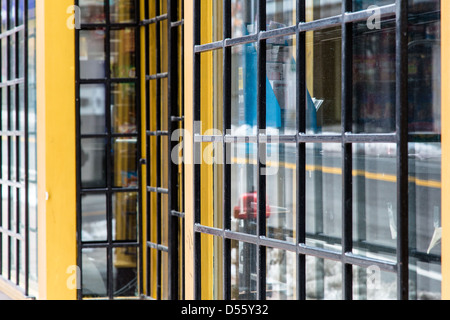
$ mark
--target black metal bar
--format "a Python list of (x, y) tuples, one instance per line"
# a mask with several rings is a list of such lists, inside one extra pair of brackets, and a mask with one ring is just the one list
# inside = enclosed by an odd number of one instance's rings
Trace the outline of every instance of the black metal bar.
[[(231, 102), (232, 62), (232, 56), (231, 47), (223, 48), (223, 129), (224, 135), (231, 127)], [(222, 196), (223, 210), (223, 226), (224, 230), (231, 230), (231, 163), (229, 159), (231, 155), (229, 145), (223, 142), (223, 173), (223, 192)], [(223, 300), (231, 300), (232, 295), (231, 292), (231, 239), (223, 239), (223, 286)], [(231, 23), (232, 25), (231, 0), (223, 0), (223, 38), (226, 39), (232, 36)]]
[[(266, 236), (266, 177), (264, 172), (266, 169), (266, 144), (258, 141), (257, 148), (257, 236)], [(262, 39), (258, 39), (257, 62), (257, 127), (258, 133), (265, 132), (266, 128), (266, 40)], [(262, 245), (258, 245), (257, 250), (257, 300), (266, 300), (266, 247)], [(266, 0), (260, 0), (258, 3), (258, 33), (266, 30)]]
[[(353, 74), (353, 27), (352, 23), (345, 23), (345, 19), (343, 19), (342, 30), (342, 101), (341, 105), (342, 127), (342, 136), (344, 141), (345, 134), (352, 131), (352, 121), (353, 81), (352, 72)], [(353, 224), (352, 193), (353, 190), (352, 185), (353, 178), (352, 173), (352, 145), (342, 141), (342, 160), (343, 158), (342, 169), (342, 255), (352, 251), (352, 230)], [(353, 293), (352, 264), (342, 263), (343, 271), (343, 290), (342, 295), (345, 300), (352, 300)], [(342, 1), (342, 12), (343, 16), (348, 12), (352, 12), (352, 0)]]
[(396, 5), (396, 113), (397, 153), (397, 262), (398, 266), (397, 283), (398, 299), (405, 300), (409, 299), (409, 256), (408, 251), (409, 241), (408, 192), (408, 0), (397, 0)]
[[(200, 232), (196, 232), (194, 228), (194, 237), (193, 241), (194, 251), (194, 299), (199, 300), (201, 299), (201, 238)], [(200, 83), (200, 54), (194, 54), (193, 69), (193, 81), (194, 87), (193, 91), (194, 95), (193, 106), (194, 106), (193, 115), (194, 126), (197, 121), (200, 121), (200, 103), (201, 101), (200, 96), (201, 92)], [(194, 161), (194, 177), (193, 181), (194, 199), (194, 224), (200, 223), (201, 208), (200, 205), (200, 183), (201, 179), (200, 174), (200, 164)], [(194, 22), (194, 32), (193, 36), (194, 46), (200, 44), (201, 26), (200, 27), (201, 15), (201, 4), (200, 0), (194, 0)], [(194, 151), (194, 159), (196, 153), (199, 152), (200, 147), (193, 141)]]
[[(297, 197), (296, 204), (296, 217), (297, 243), (306, 243), (306, 148), (305, 144), (299, 142), (300, 135), (297, 135), (296, 180), (296, 193)], [(298, 88), (296, 98), (296, 125), (297, 131), (301, 134), (306, 134), (306, 117), (307, 95), (306, 70), (306, 33), (301, 33), (297, 30), (296, 34), (297, 38), (297, 46), (296, 59), (297, 63), (296, 78)], [(297, 253), (297, 299), (302, 300), (306, 300), (306, 259), (305, 255)], [(296, 23), (301, 23), (306, 21), (306, 0), (299, 0), (295, 3), (297, 4)]]

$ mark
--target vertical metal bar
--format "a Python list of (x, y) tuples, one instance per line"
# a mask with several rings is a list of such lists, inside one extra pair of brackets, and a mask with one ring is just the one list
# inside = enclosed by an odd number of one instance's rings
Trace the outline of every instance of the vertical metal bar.
[[(232, 69), (231, 71), (232, 56), (231, 47), (224, 47), (223, 52), (223, 131), (225, 135), (231, 128), (231, 83)], [(223, 200), (223, 226), (224, 230), (231, 230), (231, 163), (230, 161), (231, 155), (229, 151), (231, 151), (230, 144), (225, 143), (224, 139), (223, 146)], [(231, 300), (231, 239), (223, 239), (223, 274), (223, 300)], [(232, 34), (231, 23), (232, 23), (231, 10), (231, 0), (223, 0), (223, 39), (231, 38)]]
[(397, 0), (396, 3), (396, 127), (397, 149), (397, 265), (397, 281), (398, 299), (405, 300), (409, 299), (409, 293), (408, 282), (409, 278), (408, 271), (409, 258), (408, 247), (409, 234), (408, 199), (408, 81), (408, 0)]
[[(77, 165), (76, 166), (76, 211), (77, 209), (76, 222), (77, 226), (76, 227), (77, 232), (76, 236), (77, 248), (77, 265), (82, 271), (82, 255), (81, 226), (82, 221), (81, 218), (81, 152), (81, 142), (80, 135), (81, 137), (80, 124), (80, 113), (79, 111), (81, 106), (80, 99), (80, 62), (79, 58), (80, 42), (80, 30), (76, 28), (75, 31), (75, 79), (76, 91), (75, 89), (76, 101), (76, 161)], [(77, 299), (80, 300), (82, 299), (82, 288), (77, 288)], [(76, 0), (74, 5), (79, 6), (79, 0)], [(82, 284), (82, 274), (78, 275), (81, 282)]]
[[(194, 299), (199, 300), (201, 299), (201, 234), (195, 231), (193, 240), (194, 250)], [(194, 99), (193, 104), (194, 108), (193, 113), (193, 120), (194, 136), (196, 132), (196, 122), (200, 121), (200, 54), (194, 54), (193, 69)], [(193, 140), (194, 152), (194, 177), (193, 181), (194, 199), (194, 224), (200, 223), (200, 178), (200, 163), (195, 162), (196, 154), (201, 147), (196, 145), (196, 144)], [(194, 46), (200, 44), (201, 26), (200, 27), (201, 15), (201, 0), (194, 0), (194, 37), (193, 35)]]
[[(353, 79), (352, 75), (353, 69), (352, 57), (353, 53), (353, 44), (352, 40), (353, 24), (347, 23), (342, 18), (342, 92), (341, 96), (342, 100), (341, 104), (342, 146), (342, 198), (342, 255), (348, 252), (352, 252), (352, 161), (352, 144), (348, 144), (344, 142), (345, 132), (352, 132), (352, 98), (353, 94), (352, 85)], [(352, 264), (343, 263), (343, 287), (342, 295), (345, 300), (352, 300), (353, 283), (352, 278)], [(347, 11), (352, 12), (352, 0), (346, 0), (342, 2), (342, 11), (343, 17)]]
[[(146, 279), (146, 293), (149, 297), (152, 295), (151, 288), (151, 276), (152, 278), (151, 269), (151, 251), (146, 242), (151, 240), (151, 195), (146, 189), (144, 190), (146, 197), (146, 238), (144, 242), (144, 247), (146, 251), (146, 264), (147, 268)], [(146, 186), (149, 186), (151, 182), (151, 142), (150, 138), (146, 133), (145, 137), (146, 141)], [(150, 29), (149, 25), (145, 25), (145, 75), (150, 74)], [(150, 85), (149, 80), (145, 79), (145, 99), (146, 103), (145, 107), (146, 127), (146, 132), (150, 130)], [(144, 18), (149, 19), (149, 1), (145, 1), (145, 9)]]
[[(258, 38), (257, 63), (257, 133), (265, 133), (266, 129), (266, 40)], [(266, 235), (266, 178), (263, 172), (266, 168), (266, 144), (260, 142), (258, 137), (257, 151), (258, 163), (257, 178), (257, 188), (258, 192), (257, 199), (257, 233), (258, 237)], [(266, 300), (266, 248), (258, 244), (257, 251), (257, 300)], [(258, 3), (258, 33), (266, 30), (266, 0), (260, 0)]]
[[(11, 87), (7, 85), (7, 130), (10, 131), (11, 129)], [(11, 38), (12, 37), (8, 36), (7, 47), (6, 51), (7, 55), (7, 72), (8, 80), (10, 80), (12, 76), (11, 73), (11, 54), (10, 50), (11, 44)], [(7, 147), (8, 151), (7, 170), (8, 180), (11, 181), (11, 136), (7, 136), (8, 145)], [(11, 280), (11, 254), (12, 240), (11, 236), (8, 236), (8, 279)], [(8, 230), (12, 231), (11, 230), (11, 188), (12, 187), (8, 186)], [(10, 0), (7, 0), (7, 30), (11, 30), (11, 22), (10, 24), (11, 16), (11, 11)]]
[(24, 201), (25, 219), (24, 223), (25, 231), (25, 244), (24, 248), (25, 252), (25, 262), (24, 260), (25, 268), (25, 296), (29, 296), (29, 275), (30, 271), (29, 264), (29, 144), (29, 127), (28, 129), (29, 122), (28, 116), (29, 106), (28, 87), (29, 83), (28, 64), (28, 53), (29, 55), (28, 46), (28, 0), (24, 0), (24, 71), (24, 141), (25, 146), (24, 151), (24, 169), (25, 197)]
[[(21, 155), (20, 150), (20, 137), (16, 135), (14, 139), (15, 147), (15, 178), (16, 182), (20, 182), (20, 159)], [(14, 85), (15, 92), (14, 107), (15, 113), (14, 126), (14, 130), (18, 131), (20, 127), (19, 128), (20, 117), (19, 113), (20, 105), (20, 97), (19, 92), (20, 84)], [(15, 193), (15, 198), (16, 202), (15, 206), (16, 234), (19, 235), (20, 233), (20, 223), (21, 225), (20, 216), (20, 187), (16, 187), (14, 191)], [(15, 58), (15, 68), (13, 78), (15, 79), (19, 79), (19, 49), (20, 45), (19, 38), (19, 32), (14, 32), (15, 46), (14, 50)], [(19, 285), (20, 281), (20, 264), (21, 266), (20, 251), (21, 241), (16, 237), (16, 284)], [(15, 8), (14, 6), (15, 14), (14, 27), (18, 27), (18, 17), (19, 11), (18, 0), (15, 0)]]
[(168, 207), (169, 247), (169, 299), (178, 300), (179, 282), (179, 255), (178, 245), (179, 241), (178, 232), (178, 217), (172, 215), (170, 211), (178, 209), (178, 178), (177, 174), (178, 170), (178, 165), (172, 160), (172, 151), (177, 145), (177, 141), (172, 141), (172, 135), (177, 127), (170, 117), (178, 115), (178, 103), (179, 99), (178, 90), (178, 27), (172, 27), (172, 22), (177, 21), (177, 0), (167, 0), (168, 26), (168, 94), (168, 157), (169, 161), (168, 168)]
[[(8, 80), (3, 78), (3, 52), (2, 48), (5, 41), (7, 44), (7, 38), (3, 38), (5, 39), (0, 39), (0, 82), (5, 82), (3, 81)], [(4, 233), (0, 232), (0, 276), (4, 275), (3, 274), (3, 234)], [(1, 21), (5, 18), (3, 16), (4, 14), (3, 1), (0, 0), (0, 33), (4, 32)], [(3, 139), (0, 139), (0, 166), (2, 169), (4, 164), (3, 159), (4, 155), (3, 154)], [(3, 208), (2, 204), (0, 207), (0, 228), (4, 227), (3, 226), (3, 214), (4, 216)], [(0, 112), (0, 127), (3, 131), (3, 112)], [(3, 103), (4, 88), (0, 89), (0, 102)], [(0, 199), (3, 199), (3, 185), (0, 184)], [(0, 170), (0, 175), (1, 179), (4, 179), (3, 174), (3, 170)]]
[[(113, 259), (112, 236), (112, 196), (111, 192), (113, 184), (111, 175), (113, 168), (113, 154), (107, 151), (106, 162), (106, 173), (107, 171), (106, 179), (108, 192), (107, 193), (106, 217), (107, 221), (107, 294), (109, 299), (113, 299), (114, 295), (113, 274)], [(107, 135), (106, 150), (112, 150), (112, 145), (111, 134), (112, 130), (111, 117), (111, 108), (109, 107), (111, 104), (111, 70), (110, 66), (111, 60), (111, 52), (110, 3), (109, 1), (105, 0), (104, 4), (106, 25), (105, 30), (105, 67), (106, 89), (106, 95), (105, 99), (107, 108), (105, 113), (106, 119)]]
[[(307, 95), (306, 70), (306, 32), (299, 32), (299, 28), (297, 28), (296, 36), (297, 38), (296, 59), (297, 63), (296, 78), (297, 85), (296, 106), (296, 125), (298, 133), (306, 133), (306, 117)], [(296, 216), (297, 244), (304, 244), (306, 240), (306, 144), (297, 142), (296, 172), (297, 176), (296, 179), (297, 183), (296, 188)], [(302, 254), (297, 254), (297, 299), (302, 300), (306, 300), (306, 257)], [(297, 0), (296, 24), (306, 21), (306, 0)], [(297, 141), (299, 137), (297, 133)]]

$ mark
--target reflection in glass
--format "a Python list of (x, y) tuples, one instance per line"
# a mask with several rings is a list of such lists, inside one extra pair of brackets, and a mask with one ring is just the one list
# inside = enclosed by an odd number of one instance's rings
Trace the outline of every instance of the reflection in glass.
[(200, 172), (201, 178), (200, 184), (201, 194), (201, 224), (206, 226), (222, 228), (223, 222), (222, 214), (223, 202), (223, 177), (222, 173), (223, 167), (223, 161), (222, 157), (223, 153), (222, 149), (223, 147), (222, 143), (201, 143), (202, 156), (202, 160)]
[(257, 300), (257, 246), (254, 244), (232, 240), (231, 243), (231, 300)]
[(115, 225), (113, 236), (113, 240), (120, 241), (136, 241), (138, 228), (137, 229), (138, 215), (138, 197), (137, 193), (125, 192), (127, 193), (119, 193), (113, 194), (112, 199), (113, 221), (113, 225)]
[(107, 204), (106, 195), (102, 194), (94, 194), (92, 195), (83, 195), (81, 200), (82, 210), (82, 218), (81, 235), (82, 241), (107, 241), (107, 233), (106, 212)]
[(306, 256), (306, 298), (309, 300), (342, 300), (342, 263), (340, 262), (310, 256)]
[(107, 293), (107, 257), (106, 248), (92, 248), (88, 249), (82, 249), (82, 294), (83, 298), (87, 298), (106, 297)]
[(96, 79), (105, 77), (105, 31), (102, 29), (98, 29), (96, 30), (80, 30), (80, 47), (79, 51), (80, 69), (80, 79)]
[(397, 300), (397, 277), (395, 273), (387, 272), (383, 271), (376, 266), (372, 266), (366, 269), (358, 266), (353, 266), (353, 300)]
[(267, 116), (266, 126), (280, 131), (280, 134), (284, 133), (289, 134), (295, 134), (296, 126), (296, 64), (295, 57), (296, 55), (294, 41), (294, 37), (280, 37), (267, 39), (266, 52), (266, 112)]
[(111, 71), (111, 78), (132, 78), (136, 77), (135, 38), (135, 30), (131, 28), (124, 28), (126, 29), (115, 30), (111, 30), (111, 59), (110, 63)]
[(296, 25), (296, 0), (266, 0), (266, 10), (267, 30), (271, 30), (284, 27)]
[(130, 23), (135, 21), (136, 10), (135, 6), (136, 0), (110, 0), (110, 17), (111, 23)]
[(122, 247), (120, 248), (114, 248), (113, 259), (113, 263), (114, 267), (113, 271), (114, 287), (114, 297), (130, 297), (137, 296), (138, 292), (137, 267), (137, 259), (138, 249), (135, 247)]
[(81, 180), (82, 188), (99, 188), (106, 187), (106, 147), (105, 140), (101, 138), (91, 138), (87, 139), (81, 139)]
[[(367, 243), (387, 246), (385, 250), (370, 248), (369, 246), (369, 251), (375, 251), (384, 258), (388, 258), (389, 256), (396, 247), (397, 242), (397, 207), (396, 146), (395, 144), (378, 144), (355, 144), (353, 152), (353, 212), (355, 249), (359, 247), (359, 242), (367, 249)], [(362, 250), (360, 253), (364, 254)]]
[[(201, 7), (201, 12), (206, 16), (201, 19), (200, 25), (202, 30), (209, 30), (212, 32), (204, 33), (202, 31), (201, 41), (200, 39), (201, 44), (209, 43), (217, 41), (223, 40), (223, 0), (210, 0), (206, 1), (201, 1), (200, 5)], [(205, 25), (205, 21), (211, 22), (211, 25)]]
[(104, 0), (79, 0), (79, 6), (81, 10), (81, 16), (80, 21), (82, 24), (87, 23), (105, 23)]
[(249, 234), (256, 234), (257, 202), (257, 169), (256, 144), (251, 144), (237, 143), (231, 145), (231, 181), (234, 181), (231, 185), (232, 226), (232, 230)]
[(201, 114), (200, 118), (201, 122), (201, 134), (208, 135), (222, 135), (223, 131), (223, 54), (223, 50), (215, 50), (200, 54), (201, 68), (200, 86), (202, 91), (201, 98)]
[(137, 133), (136, 112), (136, 100), (135, 83), (113, 83), (111, 86), (111, 125), (113, 133)]
[(231, 0), (232, 20), (232, 37), (234, 38), (257, 33), (257, 1), (253, 0), (248, 1), (246, 0)]
[(266, 294), (268, 300), (291, 300), (296, 299), (296, 253), (275, 248), (267, 248), (266, 255)]
[(324, 134), (341, 132), (341, 28), (337, 27), (322, 30), (306, 32), (306, 73), (308, 93), (310, 100), (308, 105), (314, 104), (315, 108), (308, 108), (306, 123), (306, 128), (308, 133), (320, 133)]
[(328, 249), (339, 251), (341, 250), (342, 220), (342, 159), (341, 144), (328, 143), (330, 144), (306, 144), (306, 224), (307, 244), (318, 247), (324, 247)]
[(105, 133), (106, 129), (105, 120), (105, 109), (106, 105), (105, 98), (105, 86), (102, 84), (82, 84), (80, 87), (80, 130), (81, 134), (90, 134)]
[[(203, 250), (201, 267), (202, 283), (202, 287), (201, 298), (204, 300), (223, 300), (223, 256), (224, 258), (223, 249), (223, 238), (213, 236), (205, 234), (201, 234), (201, 243)], [(233, 268), (233, 262), (230, 267)], [(209, 251), (205, 249), (209, 247)]]
[(232, 69), (231, 92), (231, 134), (236, 135), (256, 135), (257, 95), (257, 60), (256, 43), (249, 44), (241, 45), (232, 47), (231, 71)]
[(395, 22), (391, 20), (390, 22), (382, 21), (383, 29), (377, 30), (371, 30), (367, 28), (367, 23), (355, 23), (353, 32), (354, 36), (353, 45), (353, 81), (354, 85), (353, 90), (354, 94), (353, 117), (353, 131), (356, 133), (375, 133), (380, 132), (382, 133), (395, 131), (395, 98), (396, 84), (395, 80), (396, 76), (395, 70)]
[(296, 183), (296, 157), (297, 153), (295, 144), (278, 144), (272, 143), (267, 145), (265, 162), (266, 164), (265, 172), (266, 184), (266, 215), (267, 237), (291, 242), (295, 241), (295, 224)]
[(137, 171), (137, 149), (136, 138), (117, 138), (112, 140), (113, 156), (113, 174), (112, 179), (113, 187), (121, 187), (125, 188), (130, 187), (137, 187), (138, 180)]

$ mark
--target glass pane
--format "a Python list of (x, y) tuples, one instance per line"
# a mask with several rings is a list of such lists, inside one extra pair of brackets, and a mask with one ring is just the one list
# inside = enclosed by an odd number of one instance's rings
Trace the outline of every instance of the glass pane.
[(82, 226), (81, 235), (82, 241), (107, 241), (107, 224), (106, 219), (107, 204), (106, 195), (98, 194), (93, 195), (83, 195), (81, 200), (82, 210)]
[(200, 198), (201, 196), (201, 224), (207, 226), (222, 228), (223, 224), (222, 207), (223, 209), (223, 176), (222, 172), (223, 168), (223, 156), (222, 143), (202, 143), (202, 158), (200, 171), (201, 179), (200, 183), (201, 193)]
[(296, 0), (266, 0), (266, 10), (267, 30), (270, 30), (290, 26), (296, 25)]
[(256, 234), (257, 194), (257, 169), (256, 144), (243, 144), (232, 144), (230, 148), (231, 150), (231, 182), (232, 180), (231, 189), (232, 223), (232, 230), (249, 234)]
[(113, 170), (113, 174), (112, 179), (113, 187), (137, 187), (138, 180), (137, 171), (137, 138), (118, 138), (112, 140), (113, 156), (113, 163), (114, 161)]
[[(353, 154), (353, 230), (355, 245), (354, 244), (355, 252), (362, 254), (368, 252), (381, 258), (386, 258), (390, 259), (395, 252), (397, 241), (397, 188), (396, 165), (396, 144), (355, 144)], [(360, 253), (358, 249), (362, 250)]]
[[(201, 298), (204, 300), (223, 300), (223, 259), (224, 255), (223, 250), (223, 240), (222, 238), (204, 234), (201, 234), (201, 244), (203, 249), (202, 262), (201, 266), (202, 286)], [(211, 248), (208, 250), (205, 248)]]
[(138, 216), (138, 193), (128, 193), (119, 193), (113, 194), (112, 199), (113, 221), (113, 240), (120, 241), (137, 241), (138, 226), (137, 228)]
[(266, 256), (267, 254), (266, 268), (267, 272), (266, 285), (266, 294), (268, 300), (291, 300), (296, 299), (296, 287), (297, 283), (296, 276), (296, 254), (297, 253), (274, 248), (267, 248)]
[(111, 86), (111, 124), (113, 133), (137, 133), (136, 104), (136, 89), (134, 83), (113, 83)]
[(81, 180), (82, 188), (97, 188), (106, 187), (106, 147), (105, 140), (100, 138), (95, 139), (82, 139), (81, 144)]
[(232, 72), (231, 89), (231, 135), (256, 135), (257, 95), (257, 58), (256, 43), (241, 45), (232, 47), (231, 72)]
[(266, 59), (266, 71), (267, 75), (266, 90), (266, 124), (267, 128), (275, 129), (274, 134), (278, 132), (281, 134), (296, 134), (296, 63), (295, 58), (296, 54), (295, 49), (294, 37), (280, 37), (267, 40)]
[(358, 266), (353, 266), (353, 300), (397, 300), (397, 277), (395, 273), (393, 273), (382, 271), (378, 266), (372, 266), (366, 269)]
[(331, 144), (306, 144), (306, 222), (307, 244), (321, 248), (341, 251), (342, 219), (342, 159), (341, 144), (329, 143)]
[(111, 76), (113, 78), (132, 78), (136, 77), (136, 68), (135, 45), (135, 30), (130, 28), (115, 30), (111, 30), (111, 62), (110, 60)]
[(382, 21), (383, 29), (377, 30), (368, 30), (366, 21), (359, 23), (355, 23), (353, 32), (354, 36), (353, 45), (353, 83), (354, 101), (353, 110), (353, 131), (356, 133), (386, 133), (395, 131), (395, 93), (396, 89), (395, 54), (395, 21), (391, 20), (388, 22)]
[(200, 117), (201, 123), (201, 134), (208, 135), (223, 135), (223, 74), (223, 51), (221, 50), (208, 51), (210, 52), (201, 53), (200, 57), (201, 61), (201, 74), (200, 78), (201, 98), (201, 113)]
[(80, 79), (88, 79), (105, 78), (105, 32), (102, 28), (97, 30), (80, 30), (80, 47), (79, 51), (80, 67)]
[(79, 0), (79, 4), (81, 11), (81, 17), (80, 22), (84, 24), (85, 23), (105, 23), (104, 0)]
[[(206, 16), (202, 17), (202, 18), (200, 23), (202, 32), (201, 37), (201, 44), (209, 43), (222, 40), (223, 38), (223, 0), (203, 0), (200, 5), (201, 7), (201, 12)], [(210, 25), (204, 24), (206, 20), (212, 24)]]
[(88, 298), (107, 297), (107, 253), (105, 248), (91, 248), (89, 249), (82, 249), (82, 292), (83, 298)]
[(257, 33), (257, 0), (251, 0), (249, 1), (245, 0), (231, 0), (232, 10), (232, 36), (234, 38)]
[(295, 208), (296, 202), (296, 157), (297, 153), (295, 144), (278, 144), (272, 143), (267, 145), (266, 150), (266, 160), (265, 158), (266, 167), (264, 172), (266, 180), (266, 215), (267, 237), (291, 242), (295, 241), (296, 212)]
[(110, 0), (110, 17), (111, 23), (130, 23), (135, 21), (136, 17), (136, 10), (135, 6), (136, 0)]
[(80, 128), (81, 134), (100, 134), (106, 132), (105, 115), (106, 102), (105, 99), (105, 85), (101, 84), (87, 84), (85, 85), (80, 85)]
[(318, 258), (311, 256), (306, 256), (306, 298), (309, 300), (342, 300), (342, 263), (340, 262)]
[(121, 248), (114, 248), (113, 260), (114, 270), (113, 268), (114, 290), (114, 297), (133, 297), (138, 295), (137, 264), (138, 249), (135, 247), (125, 247)]
[[(341, 28), (337, 27), (316, 31), (307, 32), (306, 37), (306, 72), (308, 95), (308, 105), (306, 123), (307, 133), (320, 133), (324, 134), (341, 132)], [(312, 108), (313, 104), (315, 108)]]
[(257, 246), (253, 244), (232, 240), (231, 245), (231, 300), (257, 300)]

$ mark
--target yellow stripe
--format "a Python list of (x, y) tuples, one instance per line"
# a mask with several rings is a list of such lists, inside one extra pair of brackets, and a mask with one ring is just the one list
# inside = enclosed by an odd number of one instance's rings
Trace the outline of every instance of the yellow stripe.
[[(362, 170), (353, 170), (352, 173), (353, 176), (362, 176), (368, 179), (395, 183), (397, 181), (397, 177), (391, 174), (377, 173), (370, 172)], [(306, 171), (320, 171), (329, 174), (342, 175), (342, 169), (340, 168), (323, 166), (313, 165), (306, 165)], [(425, 180), (410, 176), (408, 181), (414, 183), (419, 186), (441, 189), (441, 182), (434, 180)], [(296, 165), (292, 163), (279, 162), (273, 161), (267, 162), (267, 166), (272, 167), (280, 167), (292, 170), (296, 170)], [(256, 160), (252, 159), (240, 158), (233, 158), (232, 161), (233, 164), (251, 164), (256, 165)]]

